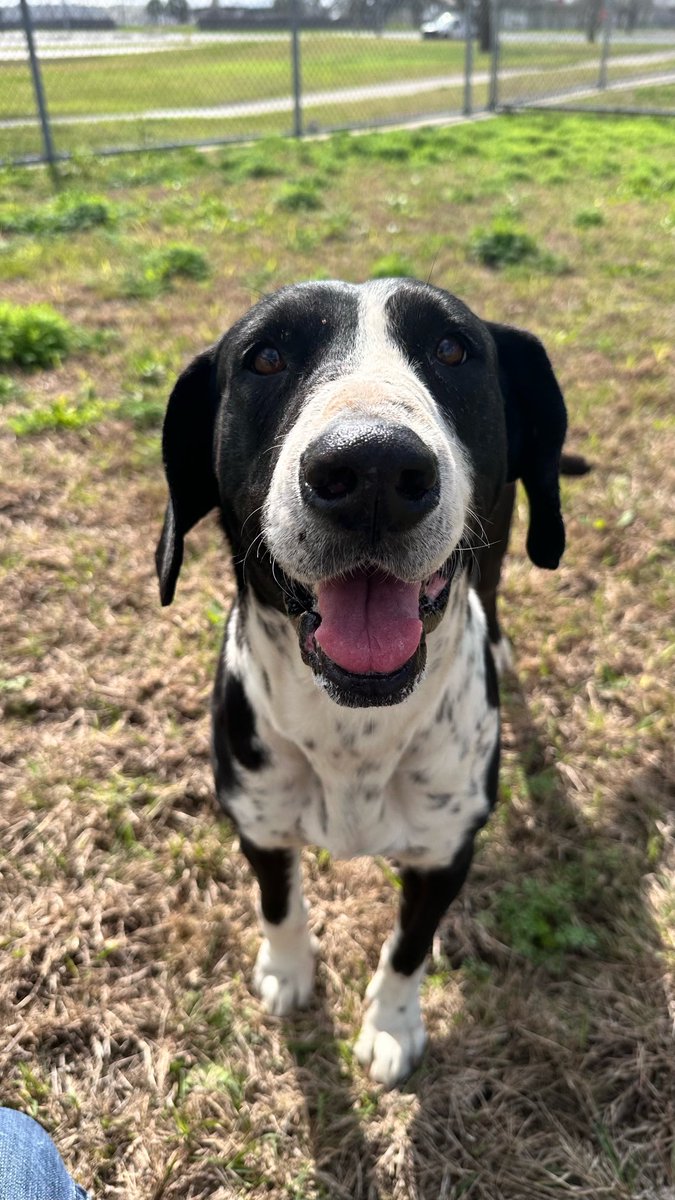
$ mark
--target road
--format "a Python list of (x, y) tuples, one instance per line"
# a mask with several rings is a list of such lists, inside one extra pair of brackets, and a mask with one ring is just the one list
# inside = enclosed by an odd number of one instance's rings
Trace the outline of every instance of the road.
[[(35, 36), (40, 57), (45, 60), (157, 53), (212, 44), (242, 42), (288, 42), (288, 31), (264, 32), (184, 32), (173, 30), (142, 31), (138, 30), (64, 31), (36, 30)], [(505, 32), (501, 36), (502, 43), (525, 43), (550, 45), (552, 40), (557, 40), (563, 45), (588, 45), (583, 34), (572, 31), (553, 35), (550, 31)], [(386, 32), (378, 36), (362, 30), (328, 30), (304, 31), (303, 36), (334, 38), (341, 37), (370, 39), (376, 44), (387, 40), (419, 42), (419, 34), (413, 30)], [(612, 33), (612, 44), (629, 46), (638, 38), (641, 44), (670, 45), (675, 51), (675, 31), (654, 29), (636, 31), (632, 36), (618, 31)], [(25, 37), (21, 31), (0, 31), (0, 62), (23, 61), (27, 59)]]

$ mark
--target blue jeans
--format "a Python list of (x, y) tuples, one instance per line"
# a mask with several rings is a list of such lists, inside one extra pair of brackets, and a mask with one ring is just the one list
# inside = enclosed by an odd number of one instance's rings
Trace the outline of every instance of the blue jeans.
[(43, 1128), (30, 1117), (16, 1110), (0, 1108), (0, 1200), (87, 1200), (87, 1193), (70, 1178), (52, 1140)]

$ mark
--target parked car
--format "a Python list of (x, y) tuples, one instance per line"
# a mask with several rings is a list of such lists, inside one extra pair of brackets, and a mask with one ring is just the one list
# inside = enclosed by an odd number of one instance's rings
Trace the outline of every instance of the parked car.
[[(423, 24), (420, 31), (423, 39), (442, 39), (463, 40), (467, 35), (466, 16), (445, 11), (433, 20)], [(474, 23), (472, 20), (472, 36), (475, 35)]]

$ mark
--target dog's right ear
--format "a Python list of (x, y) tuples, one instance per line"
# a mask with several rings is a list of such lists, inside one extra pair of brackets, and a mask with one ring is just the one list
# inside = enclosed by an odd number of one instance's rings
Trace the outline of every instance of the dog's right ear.
[(162, 445), (164, 466), (169, 489), (169, 497), (164, 522), (155, 557), (162, 605), (171, 604), (183, 558), (184, 537), (193, 526), (220, 502), (213, 459), (215, 422), (219, 401), (216, 373), (216, 358), (219, 345), (214, 345), (196, 357), (179, 377), (171, 394), (164, 423)]

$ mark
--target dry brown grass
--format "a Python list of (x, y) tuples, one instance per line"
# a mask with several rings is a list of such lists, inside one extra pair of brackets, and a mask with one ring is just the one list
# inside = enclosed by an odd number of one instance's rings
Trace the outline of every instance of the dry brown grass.
[[(644, 122), (632, 142), (626, 125), (565, 122), (539, 118), (471, 132), (483, 156), (455, 155), (451, 136), (438, 163), (352, 159), (326, 184), (320, 213), (280, 214), (273, 205), (278, 179), (224, 187), (216, 166), (207, 162), (173, 194), (158, 186), (115, 193), (135, 210), (133, 232), (82, 236), (72, 255), (6, 282), (11, 299), (48, 298), (81, 323), (113, 327), (120, 335), (102, 360), (86, 356), (20, 382), (28, 394), (4, 407), (8, 418), (93, 382), (107, 404), (138, 376), (134, 357), (151, 346), (174, 368), (247, 305), (256, 271), (279, 282), (317, 270), (356, 278), (392, 247), (448, 285), (486, 314), (533, 327), (547, 342), (570, 401), (572, 445), (594, 460), (593, 475), (564, 486), (570, 550), (555, 577), (534, 572), (524, 560), (519, 522), (506, 586), (505, 624), (516, 645), (518, 671), (505, 690), (503, 802), (484, 838), (470, 882), (449, 918), (424, 996), (432, 1044), (423, 1065), (400, 1092), (379, 1095), (349, 1054), (365, 983), (393, 917), (395, 889), (378, 863), (329, 864), (317, 853), (306, 854), (307, 889), (322, 948), (316, 1002), (308, 1012), (284, 1022), (263, 1016), (247, 986), (257, 942), (251, 879), (214, 807), (208, 755), (208, 694), (230, 583), (215, 523), (207, 520), (191, 539), (177, 601), (166, 613), (158, 605), (151, 558), (165, 497), (155, 431), (140, 431), (114, 412), (92, 428), (2, 438), (0, 617), (3, 734), (0, 881), (0, 1100), (34, 1113), (53, 1133), (70, 1168), (97, 1196), (144, 1200), (247, 1196), (360, 1200), (542, 1200), (549, 1197), (672, 1200), (675, 1162), (674, 975), (673, 563), (675, 555), (672, 306), (672, 191), (620, 191), (631, 171), (664, 169), (662, 127)], [(222, 284), (183, 284), (174, 294), (142, 302), (100, 299), (112, 277), (102, 264), (162, 238), (162, 206), (181, 200), (190, 238), (212, 255)], [(514, 201), (535, 237), (574, 266), (571, 274), (495, 276), (467, 260), (464, 250), (473, 227)], [(558, 899), (588, 936), (576, 949), (521, 943), (517, 912), (540, 897)], [(515, 128), (566, 146), (568, 183), (512, 182)], [(228, 202), (246, 229), (206, 230), (189, 215), (207, 197)], [(606, 225), (580, 232), (573, 213), (597, 199)], [(589, 165), (605, 152), (622, 158), (619, 173), (598, 179)], [(330, 215), (347, 208), (346, 236), (326, 229)], [(288, 169), (303, 177), (326, 167), (320, 160)]]

